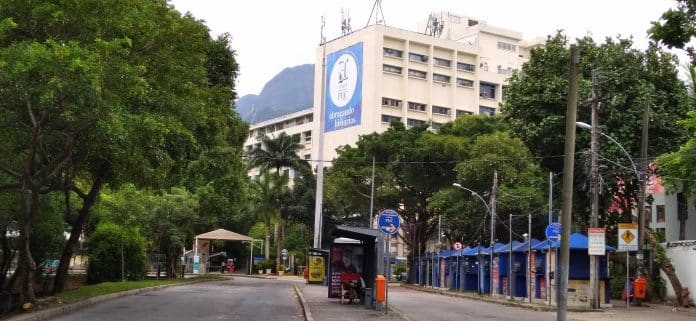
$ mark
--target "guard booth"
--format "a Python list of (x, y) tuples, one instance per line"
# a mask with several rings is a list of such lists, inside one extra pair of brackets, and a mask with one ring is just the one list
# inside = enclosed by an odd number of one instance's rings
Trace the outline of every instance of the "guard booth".
[(330, 234), (335, 238), (329, 250), (328, 267), (328, 298), (338, 298), (342, 295), (341, 276), (347, 273), (360, 275), (364, 283), (359, 294), (360, 304), (366, 304), (366, 300), (371, 301), (375, 296), (375, 276), (385, 274), (384, 236), (379, 230), (356, 227), (342, 226), (336, 226), (335, 230)]

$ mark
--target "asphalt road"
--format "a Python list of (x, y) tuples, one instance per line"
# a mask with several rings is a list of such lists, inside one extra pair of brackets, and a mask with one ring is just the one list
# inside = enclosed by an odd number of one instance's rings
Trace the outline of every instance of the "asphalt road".
[(147, 292), (142, 294), (124, 297), (111, 301), (101, 303), (51, 320), (62, 321), (81, 321), (94, 320), (115, 321), (119, 320), (130, 321), (146, 320), (157, 321), (183, 321), (242, 320), (299, 321), (304, 320), (302, 310), (293, 288), (293, 282), (278, 280), (268, 280), (238, 277), (233, 280), (201, 283), (166, 288), (158, 291)]

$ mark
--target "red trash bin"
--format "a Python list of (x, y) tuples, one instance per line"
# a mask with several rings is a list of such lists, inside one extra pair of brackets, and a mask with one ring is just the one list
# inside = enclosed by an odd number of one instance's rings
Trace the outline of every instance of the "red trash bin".
[(633, 285), (634, 293), (634, 297), (638, 299), (644, 299), (646, 295), (646, 292), (647, 282), (644, 278), (640, 277), (638, 277), (634, 282), (634, 287)]

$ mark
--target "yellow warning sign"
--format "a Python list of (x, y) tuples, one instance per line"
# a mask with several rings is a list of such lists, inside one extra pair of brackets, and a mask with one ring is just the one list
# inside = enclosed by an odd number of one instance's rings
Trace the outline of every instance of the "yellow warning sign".
[(629, 230), (625, 230), (621, 237), (626, 244), (630, 244), (635, 238), (634, 234)]
[(618, 236), (619, 238), (618, 243), (618, 247), (619, 251), (637, 251), (637, 224), (618, 224), (619, 231)]

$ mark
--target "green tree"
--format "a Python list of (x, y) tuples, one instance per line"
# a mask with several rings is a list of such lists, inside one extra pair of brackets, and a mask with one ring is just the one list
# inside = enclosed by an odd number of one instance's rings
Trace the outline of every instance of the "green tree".
[(652, 21), (652, 27), (647, 31), (651, 39), (664, 45), (670, 48), (675, 48), (684, 49), (690, 57), (692, 62), (696, 61), (696, 54), (692, 45), (690, 45), (691, 41), (696, 35), (696, 2), (692, 0), (676, 0), (677, 5), (676, 9), (670, 9), (662, 14), (659, 21)]
[(288, 135), (283, 131), (277, 137), (273, 138), (266, 136), (261, 136), (261, 146), (252, 150), (249, 155), (250, 159), (250, 165), (252, 168), (269, 169), (275, 169), (276, 174), (280, 174), (280, 168), (289, 168), (299, 170), (304, 167), (308, 166), (307, 162), (299, 157), (297, 153), (304, 146), (299, 143), (300, 136), (296, 135), (292, 136)]
[(108, 281), (118, 281), (123, 279), (134, 280), (139, 280), (145, 277), (147, 266), (147, 259), (145, 251), (145, 240), (141, 237), (137, 228), (125, 228), (112, 223), (102, 223), (97, 228), (95, 232), (90, 239), (89, 243), (92, 250), (87, 271), (87, 279), (88, 283), (98, 283)]
[[(78, 2), (70, 1), (44, 1), (32, 2), (5, 0), (0, 3), (1, 34), (0, 39), (0, 82), (7, 91), (2, 91), (3, 127), (9, 140), (3, 141), (3, 146), (9, 156), (4, 158), (1, 167), (8, 176), (14, 177), (25, 207), (20, 225), (25, 245), (31, 230), (32, 220), (40, 214), (36, 208), (39, 193), (52, 189), (68, 190), (79, 198), (75, 204), (66, 203), (66, 217), (71, 233), (62, 255), (53, 290), (62, 291), (67, 273), (67, 265), (92, 207), (98, 199), (102, 186), (107, 183), (133, 182), (138, 186), (164, 188), (177, 185), (183, 180), (189, 162), (205, 151), (220, 145), (240, 148), (247, 128), (230, 107), (236, 67), (228, 36), (212, 40), (206, 26), (190, 16), (182, 16), (164, 2), (139, 0)], [(30, 259), (29, 246), (21, 246), (19, 272), (32, 271), (36, 265)], [(34, 300), (29, 278), (24, 277), (22, 293), (29, 301)]]
[[(427, 126), (415, 126), (408, 129), (401, 123), (394, 122), (386, 132), (361, 136), (355, 147), (345, 146), (338, 149), (338, 156), (333, 165), (327, 172), (327, 202), (333, 202), (341, 197), (344, 206), (334, 206), (332, 216), (340, 221), (347, 216), (354, 213), (368, 213), (365, 204), (369, 204), (372, 164), (372, 157), (376, 160), (375, 194), (374, 203), (376, 213), (383, 209), (391, 208), (398, 211), (403, 220), (402, 227), (407, 236), (404, 241), (412, 249), (411, 256), (420, 249), (424, 253), (426, 241), (437, 232), (437, 215), (427, 206), (437, 191), (452, 184), (455, 178), (454, 168), (457, 160), (461, 159), (464, 154), (463, 139), (449, 135), (439, 135), (428, 131)], [(352, 198), (341, 194), (354, 194)]]
[[(604, 44), (598, 45), (588, 38), (576, 40), (581, 53), (580, 97), (589, 97), (593, 70), (597, 76), (596, 87), (600, 93), (601, 103), (599, 110), (600, 130), (620, 142), (631, 155), (639, 155), (643, 110), (646, 102), (650, 104), (651, 121), (649, 125), (650, 138), (648, 150), (654, 155), (673, 150), (685, 139), (685, 130), (675, 124), (686, 116), (689, 107), (684, 85), (679, 79), (671, 56), (652, 46), (644, 52), (632, 48), (632, 41), (607, 39)], [(557, 173), (562, 171), (562, 159), (564, 140), (568, 64), (569, 58), (568, 41), (562, 34), (549, 38), (544, 46), (535, 49), (521, 71), (511, 77), (502, 111), (513, 135), (521, 138), (530, 149), (535, 157), (539, 157), (544, 168)], [(618, 212), (609, 217), (603, 216), (608, 224), (621, 220), (628, 220), (639, 186), (629, 161), (617, 144), (605, 141), (600, 143), (600, 154), (605, 161), (601, 162), (604, 186), (608, 189), (607, 195), (618, 195), (620, 199), (624, 199), (621, 218)], [(576, 193), (574, 216), (577, 225), (587, 221), (589, 193)], [(584, 166), (576, 164), (576, 190), (587, 190), (587, 170), (581, 170)], [(578, 131), (577, 145), (579, 150), (589, 148), (590, 131)], [(589, 122), (589, 101), (581, 101), (577, 120)], [(609, 197), (601, 199), (601, 208), (607, 209), (612, 201)]]

